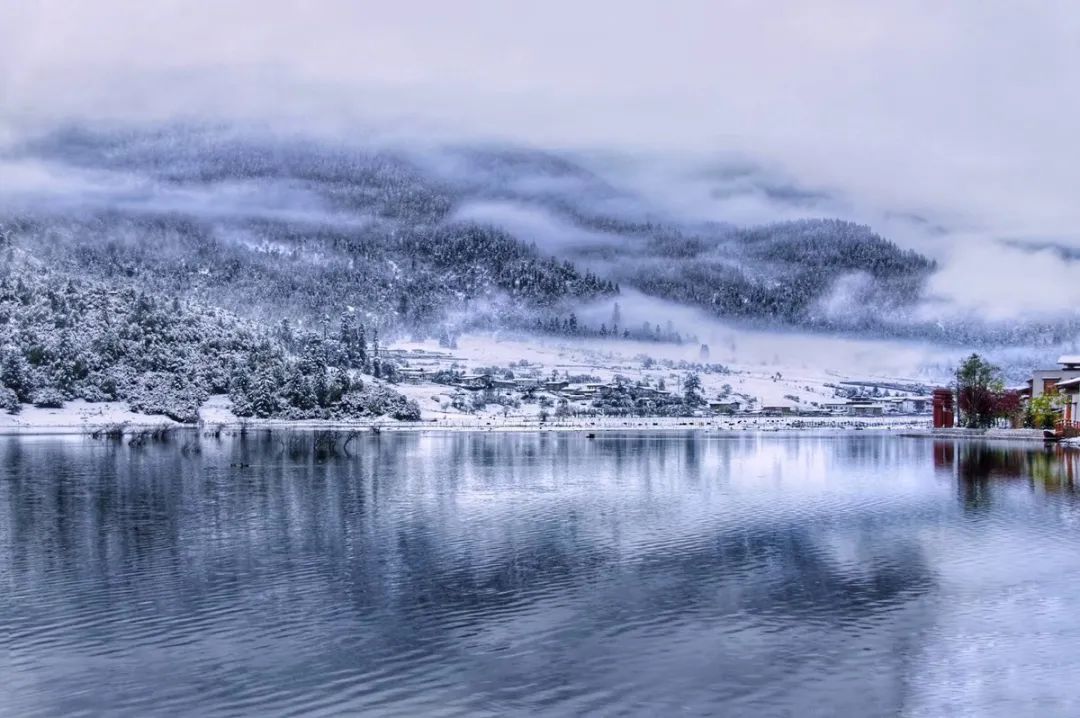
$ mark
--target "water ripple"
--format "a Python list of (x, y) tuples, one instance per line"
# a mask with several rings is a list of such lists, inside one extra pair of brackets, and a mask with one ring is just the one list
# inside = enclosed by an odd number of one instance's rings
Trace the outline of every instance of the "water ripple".
[(1037, 705), (1043, 715), (1080, 715), (1080, 705), (1066, 682), (1047, 679), (1080, 669), (1072, 588), (1080, 581), (1080, 506), (1069, 477), (1080, 475), (1078, 454), (985, 445), (945, 445), (875, 436), (606, 435), (595, 443), (570, 435), (431, 434), (366, 437), (349, 457), (282, 456), (257, 440), (210, 441), (196, 457), (164, 444), (137, 453), (88, 440), (0, 438), (0, 578), (1, 713), (15, 715), (578, 715), (735, 714), (762, 715), (1013, 715)]

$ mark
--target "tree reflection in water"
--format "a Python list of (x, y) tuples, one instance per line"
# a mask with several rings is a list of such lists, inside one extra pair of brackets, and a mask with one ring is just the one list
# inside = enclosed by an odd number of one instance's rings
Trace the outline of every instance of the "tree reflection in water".
[[(334, 713), (378, 713), (392, 702), (402, 715), (528, 713), (855, 715), (940, 714), (956, 694), (946, 667), (989, 627), (966, 622), (997, 609), (997, 626), (1028, 626), (1031, 611), (1018, 620), (1007, 603), (968, 613), (972, 585), (987, 585), (983, 600), (1012, 595), (1017, 563), (1048, 571), (1040, 590), (1062, 606), (1074, 588), (1067, 565), (1080, 551), (1054, 505), (1029, 491), (1072, 491), (1077, 455), (1036, 447), (910, 440), (879, 434), (773, 437), (660, 434), (603, 435), (592, 441), (570, 434), (385, 434), (350, 437), (253, 435), (202, 440), (195, 451), (178, 441), (140, 447), (86, 440), (0, 438), (0, 624), (7, 628), (15, 670), (0, 669), (0, 713), (57, 715), (74, 713), (185, 714), (302, 712), (316, 702)], [(1059, 550), (1010, 560), (1009, 550), (1046, 539)], [(205, 676), (228, 676), (208, 694)], [(971, 521), (968, 511), (993, 513), (994, 520)], [(956, 484), (965, 510), (950, 500)], [(1027, 574), (1023, 587), (1044, 578)]]
[(934, 462), (939, 475), (951, 473), (956, 477), (958, 495), (964, 508), (971, 511), (984, 511), (992, 505), (995, 486), (1027, 482), (1034, 491), (1050, 494), (1075, 495), (1080, 474), (1080, 450), (1055, 444), (1038, 445), (1015, 443), (974, 441), (935, 441)]

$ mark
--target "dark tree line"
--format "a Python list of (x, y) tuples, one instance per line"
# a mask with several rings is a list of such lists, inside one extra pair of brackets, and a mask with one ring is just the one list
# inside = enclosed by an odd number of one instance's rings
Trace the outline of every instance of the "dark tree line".
[[(84, 168), (122, 172), (155, 182), (162, 197), (152, 196), (144, 207), (109, 203), (72, 212), (62, 206), (1, 219), (11, 230), (13, 241), (59, 268), (110, 282), (127, 282), (153, 295), (184, 296), (268, 323), (285, 314), (316, 321), (328, 311), (335, 315), (347, 306), (357, 307), (389, 331), (436, 335), (447, 316), (468, 317), (470, 306), (499, 308), (477, 318), (484, 325), (492, 316), (520, 321), (539, 308), (616, 293), (615, 283), (541, 251), (529, 241), (493, 227), (452, 220), (452, 212), (471, 190), (460, 181), (444, 181), (400, 153), (375, 152), (297, 139), (238, 134), (197, 127), (169, 127), (157, 132), (117, 132), (70, 129), (50, 134), (20, 149), (22, 153)], [(254, 188), (241, 204), (217, 188), (237, 185)], [(206, 198), (198, 203), (177, 202), (169, 193), (175, 191)], [(282, 197), (299, 207), (294, 211), (278, 211)]]
[(316, 332), (268, 331), (224, 311), (174, 299), (166, 301), (133, 289), (121, 289), (52, 273), (31, 259), (7, 258), (0, 267), (0, 380), (7, 409), (16, 409), (10, 398), (51, 407), (79, 397), (88, 401), (127, 401), (134, 411), (164, 414), (184, 423), (198, 420), (198, 408), (212, 394), (230, 394), (237, 415), (288, 418), (322, 418), (390, 415), (399, 418), (418, 419), (418, 408), (399, 394), (362, 376), (366, 373), (394, 373), (378, 356), (377, 339), (369, 346), (358, 331), (348, 336), (321, 336)]
[[(806, 220), (743, 229), (722, 228), (712, 235), (688, 235), (673, 231), (653, 235), (637, 259), (632, 257), (620, 265), (621, 278), (651, 295), (703, 307), (720, 316), (837, 328), (873, 327), (881, 318), (863, 308), (901, 310), (912, 305), (919, 297), (924, 282), (936, 265), (915, 252), (905, 251), (863, 226), (837, 220)], [(854, 288), (850, 303), (838, 313), (830, 313), (827, 300), (839, 279), (856, 274), (867, 278)]]
[(537, 317), (531, 324), (531, 328), (536, 332), (562, 336), (600, 338), (615, 338), (632, 340), (681, 344), (685, 341), (696, 341), (696, 337), (689, 335), (685, 336), (676, 330), (670, 321), (665, 324), (645, 322), (636, 327), (625, 327), (613, 322), (610, 326), (603, 321), (599, 326), (585, 324), (579, 321), (576, 315), (572, 312), (564, 316)]
[[(718, 223), (692, 223), (650, 215), (649, 204), (616, 189), (570, 156), (504, 147), (374, 151), (351, 145), (203, 127), (168, 126), (141, 131), (66, 130), (49, 134), (6, 153), (87, 169), (124, 174), (155, 188), (143, 205), (127, 197), (73, 210), (65, 202), (1, 218), (18, 246), (78, 275), (131, 286), (157, 296), (178, 296), (271, 324), (284, 314), (313, 321), (352, 305), (374, 320), (388, 336), (407, 333), (436, 338), (444, 330), (531, 326), (537, 319), (564, 318), (578, 301), (613, 295), (623, 286), (748, 322), (979, 343), (1057, 342), (1075, 335), (1080, 319), (1033, 321), (1020, 326), (966, 321), (932, 323), (913, 311), (935, 263), (917, 253), (905, 251), (867, 227), (838, 220), (805, 220), (742, 228)], [(460, 220), (463, 205), (494, 200), (518, 203), (553, 216), (588, 238), (545, 248), (543, 237)]]

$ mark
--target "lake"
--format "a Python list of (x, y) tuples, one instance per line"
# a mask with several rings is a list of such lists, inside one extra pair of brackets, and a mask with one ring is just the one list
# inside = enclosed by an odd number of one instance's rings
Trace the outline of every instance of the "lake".
[(302, 434), (210, 438), (181, 435), (139, 445), (77, 437), (0, 437), (0, 713), (7, 715), (539, 715), (942, 716), (1080, 716), (1080, 452), (1018, 444), (956, 443), (858, 433), (830, 435), (604, 434), (388, 433), (355, 437)]

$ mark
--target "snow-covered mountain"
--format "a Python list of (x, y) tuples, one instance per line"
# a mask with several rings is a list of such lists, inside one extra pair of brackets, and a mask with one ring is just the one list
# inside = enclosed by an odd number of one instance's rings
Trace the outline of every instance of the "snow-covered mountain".
[(616, 294), (623, 285), (660, 298), (704, 308), (720, 317), (831, 330), (910, 332), (899, 320), (916, 301), (934, 263), (875, 234), (869, 227), (833, 219), (811, 219), (751, 227), (686, 221), (658, 208), (649, 198), (616, 186), (570, 156), (512, 148), (363, 146), (217, 128), (168, 127), (151, 130), (67, 130), (48, 133), (9, 149), (3, 161), (38, 179), (12, 185), (0, 207), (9, 240), (55, 267), (165, 295), (187, 296), (265, 321), (286, 316), (312, 323), (353, 306), (385, 330), (435, 333), (448, 322), (458, 327), (531, 326), (537, 317), (565, 316), (583, 301)]
[[(10, 144), (0, 154), (0, 240), (3, 259), (0, 350), (8, 378), (6, 400), (114, 399), (189, 419), (209, 394), (228, 392), (240, 414), (294, 417), (415, 415), (415, 408), (378, 381), (394, 373), (394, 362), (379, 362), (372, 341), (440, 339), (446, 347), (462, 332), (499, 330), (629, 342), (716, 342), (715, 321), (746, 328), (911, 339), (940, 344), (1056, 345), (1078, 335), (1075, 318), (999, 323), (927, 313), (928, 287), (938, 265), (855, 222), (813, 216), (750, 226), (684, 217), (585, 155), (519, 148), (330, 140), (227, 127), (169, 126), (116, 129), (68, 127)], [(738, 181), (797, 207), (809, 197), (805, 191), (744, 172)]]

